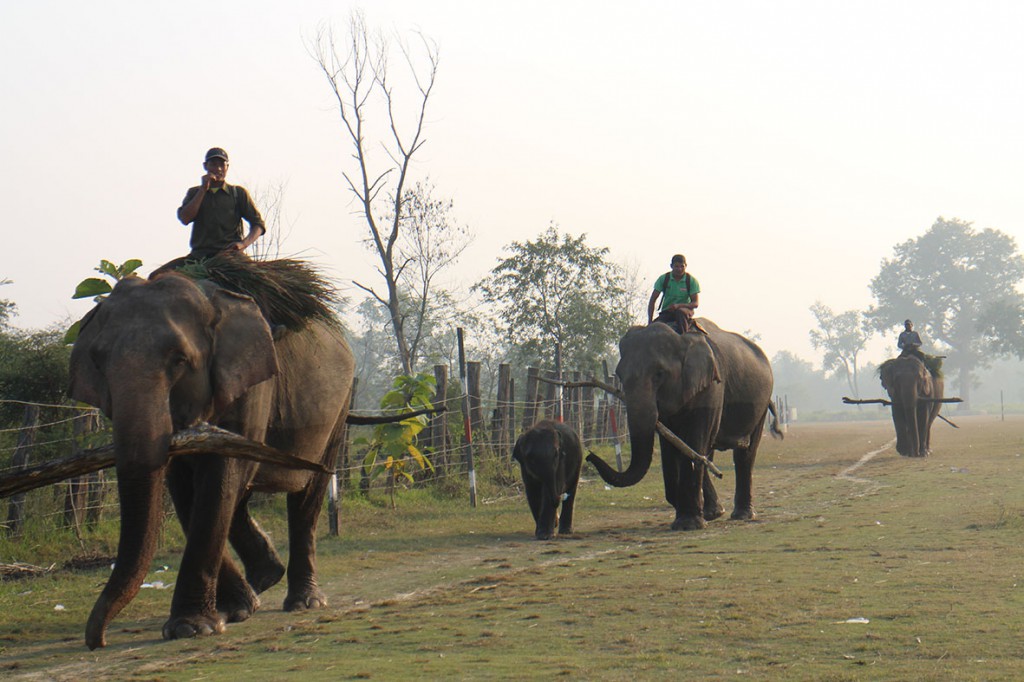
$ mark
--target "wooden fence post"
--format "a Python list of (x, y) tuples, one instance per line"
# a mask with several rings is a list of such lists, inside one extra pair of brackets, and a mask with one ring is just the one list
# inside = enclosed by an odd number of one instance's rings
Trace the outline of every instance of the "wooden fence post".
[[(88, 500), (95, 495), (90, 488), (98, 483), (94, 474), (77, 477), (68, 480), (65, 488), (63, 521), (65, 527), (71, 527), (75, 529), (76, 535), (79, 535), (81, 525), (84, 519)], [(72, 443), (72, 455), (79, 455), (85, 448), (83, 442), (90, 434), (95, 432), (97, 417), (95, 410), (88, 410), (75, 417), (72, 423), (73, 438)]]
[(524, 397), (524, 403), (523, 418), (521, 426), (521, 431), (527, 431), (538, 421), (539, 403), (538, 389), (539, 379), (539, 370), (534, 367), (527, 367), (527, 380), (526, 393)]
[[(451, 462), (448, 438), (447, 410), (430, 418), (429, 426), (429, 446), (432, 450), (431, 461), (434, 465), (436, 474), (437, 470), (441, 470), (447, 476)], [(435, 405), (440, 404), (447, 407), (448, 373), (448, 365), (436, 364), (434, 368), (436, 387)]]
[(497, 453), (505, 453), (509, 450), (510, 438), (510, 428), (512, 421), (512, 417), (510, 413), (514, 411), (514, 404), (511, 397), (512, 386), (511, 369), (507, 363), (501, 363), (499, 367), (494, 416), (492, 421), (491, 436), (492, 449)]
[[(23, 469), (27, 467), (38, 427), (39, 409), (38, 405), (28, 404), (25, 408), (22, 427), (19, 433), (17, 445), (11, 463), (12, 469)], [(20, 493), (10, 497), (9, 504), (7, 533), (14, 537), (20, 537), (23, 529), (25, 493)]]
[(467, 387), (469, 399), (470, 416), (475, 443), (484, 443), (488, 441), (484, 424), (480, 387), (481, 363), (477, 361), (466, 361), (467, 375)]

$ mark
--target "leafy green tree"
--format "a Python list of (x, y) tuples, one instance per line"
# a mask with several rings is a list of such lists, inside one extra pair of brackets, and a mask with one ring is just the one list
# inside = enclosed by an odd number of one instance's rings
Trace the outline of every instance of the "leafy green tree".
[(858, 356), (864, 349), (872, 334), (862, 313), (856, 310), (851, 310), (837, 314), (818, 300), (809, 308), (818, 323), (818, 328), (809, 331), (811, 344), (815, 349), (823, 350), (822, 365), (826, 373), (844, 377), (855, 398), (859, 396), (858, 371)]
[(1024, 279), (1024, 261), (1012, 236), (993, 229), (975, 230), (970, 222), (939, 218), (925, 234), (896, 245), (892, 258), (883, 259), (879, 273), (869, 285), (878, 303), (866, 313), (873, 326), (883, 332), (902, 325), (904, 319), (912, 318), (927, 344), (931, 340), (932, 350), (949, 356), (949, 365), (959, 371), (958, 386), (960, 396), (968, 407), (973, 372), (990, 365), (993, 360), (1011, 354), (1024, 358), (1024, 297), (1017, 288)]
[(536, 240), (512, 243), (504, 248), (510, 254), (501, 259), (489, 276), (474, 286), (487, 302), (494, 305), (497, 323), (510, 343), (526, 355), (553, 367), (556, 344), (561, 344), (564, 367), (594, 370), (609, 353), (630, 324), (628, 296), (624, 288), (622, 269), (607, 259), (609, 251), (606, 247), (590, 247), (586, 241), (586, 233), (577, 237), (561, 233), (553, 222)]

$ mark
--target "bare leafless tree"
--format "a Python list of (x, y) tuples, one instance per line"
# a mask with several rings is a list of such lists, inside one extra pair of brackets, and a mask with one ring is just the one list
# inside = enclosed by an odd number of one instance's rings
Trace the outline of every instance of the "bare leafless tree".
[[(396, 35), (393, 43), (377, 32), (372, 36), (361, 11), (351, 12), (346, 42), (339, 44), (332, 29), (322, 26), (309, 48), (335, 97), (343, 128), (352, 145), (356, 170), (342, 173), (367, 225), (369, 240), (380, 261), (378, 271), (385, 283), (387, 293), (380, 293), (371, 285), (353, 282), (387, 308), (403, 370), (407, 375), (413, 372), (414, 354), (407, 337), (406, 318), (400, 297), (399, 279), (407, 263), (401, 260), (399, 241), (407, 213), (407, 187), (412, 159), (425, 143), (424, 128), (427, 107), (438, 74), (439, 52), (437, 44), (418, 32), (416, 49)], [(388, 65), (395, 44), (403, 58), (412, 95), (409, 104), (401, 103)], [(382, 161), (373, 152), (368, 128), (376, 105), (382, 106), (381, 118), (387, 122), (387, 131), (376, 140), (385, 154)]]

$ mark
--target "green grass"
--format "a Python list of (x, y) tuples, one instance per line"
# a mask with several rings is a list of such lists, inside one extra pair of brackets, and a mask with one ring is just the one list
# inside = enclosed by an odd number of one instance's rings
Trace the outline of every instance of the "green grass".
[[(889, 422), (793, 425), (785, 441), (765, 441), (755, 471), (756, 522), (713, 521), (703, 532), (672, 533), (657, 463), (639, 487), (610, 491), (588, 470), (579, 492), (576, 535), (550, 542), (532, 541), (533, 522), (523, 498), (492, 498), (471, 510), (466, 499), (441, 499), (424, 491), (403, 492), (394, 511), (386, 508), (383, 495), (345, 501), (341, 538), (320, 537), (320, 578), (332, 604), (321, 612), (283, 613), (283, 585), (266, 592), (262, 611), (218, 637), (164, 643), (159, 632), (170, 605), (170, 590), (146, 589), (110, 626), (107, 649), (91, 653), (83, 645), (84, 624), (108, 569), (68, 572), (0, 584), (0, 677), (34, 679), (218, 680), (253, 679), (546, 679), (571, 676), (586, 680), (741, 679), (849, 680), (1012, 680), (1024, 676), (1024, 642), (1020, 637), (1024, 589), (1021, 543), (1024, 528), (1024, 418), (959, 417), (960, 430), (936, 424), (931, 458), (903, 459), (890, 448), (865, 459), (893, 439)], [(157, 562), (172, 569), (149, 577), (173, 583), (181, 538), (169, 531)], [(266, 517), (280, 508), (276, 501), (258, 506), (257, 514), (279, 546), (285, 543), (284, 526)], [(724, 499), (734, 492), (728, 452), (717, 455), (726, 476), (718, 485)]]

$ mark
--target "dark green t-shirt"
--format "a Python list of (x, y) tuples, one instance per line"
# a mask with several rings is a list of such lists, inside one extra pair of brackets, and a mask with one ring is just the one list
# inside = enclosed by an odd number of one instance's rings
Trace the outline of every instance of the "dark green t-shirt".
[[(192, 226), (190, 242), (191, 251), (190, 258), (206, 258), (222, 251), (235, 242), (240, 241), (244, 238), (242, 220), (247, 221), (251, 227), (256, 225), (266, 233), (264, 221), (248, 193), (243, 187), (225, 184), (220, 188), (208, 191), (204, 197)], [(201, 188), (197, 186), (189, 189), (182, 204), (186, 205)]]
[[(698, 280), (689, 273), (685, 273), (682, 279), (678, 281), (673, 278), (670, 272), (658, 277), (653, 290), (663, 294), (659, 310), (664, 310), (671, 305), (679, 303), (690, 303), (693, 295), (701, 292)], [(668, 278), (668, 284), (666, 289), (665, 282)]]

